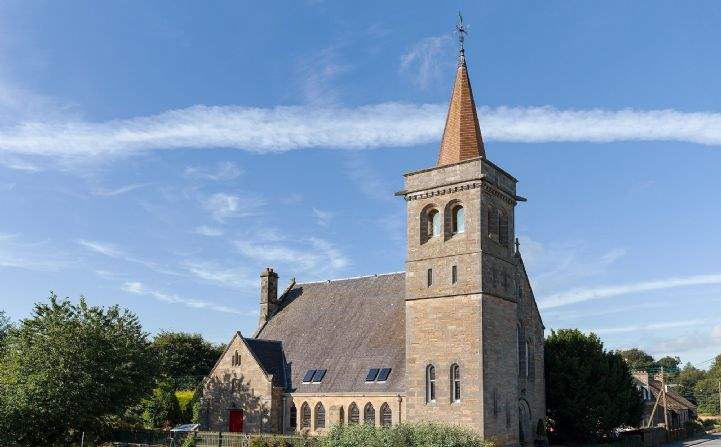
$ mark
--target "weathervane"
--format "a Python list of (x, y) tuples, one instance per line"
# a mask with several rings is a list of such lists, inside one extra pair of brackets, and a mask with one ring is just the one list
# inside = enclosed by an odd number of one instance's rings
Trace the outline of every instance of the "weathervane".
[(459, 10), (458, 16), (459, 20), (456, 26), (456, 32), (458, 36), (460, 57), (460, 62), (463, 63), (464, 61), (464, 44), (465, 36), (468, 32), (468, 27), (463, 22), (463, 18), (461, 13)]

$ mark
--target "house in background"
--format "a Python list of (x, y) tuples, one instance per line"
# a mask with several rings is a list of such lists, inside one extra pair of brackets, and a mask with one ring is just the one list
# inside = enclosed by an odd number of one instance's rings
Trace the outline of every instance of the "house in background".
[[(644, 402), (644, 410), (642, 418), (642, 427), (650, 426), (652, 427), (659, 426), (665, 425), (664, 409), (664, 400), (662, 396), (663, 385), (659, 374), (653, 375), (645, 371), (633, 371), (633, 377), (637, 386), (642, 393)], [(668, 430), (683, 428), (685, 423), (696, 418), (697, 414), (697, 409), (695, 405), (675, 391), (672, 386), (666, 384), (666, 402), (668, 413), (669, 425)], [(658, 404), (654, 414), (653, 409), (658, 401)]]
[(252, 338), (235, 333), (227, 349), (205, 381), (202, 405), (203, 428), (216, 431), (291, 433), (302, 431), (321, 433), (335, 424), (364, 424), (379, 426), (424, 421), (461, 425), (505, 445), (532, 445), (545, 415), (544, 368), (544, 328), (515, 236), (515, 205), (526, 200), (516, 194), (516, 179), (487, 158), (469, 78), (462, 45), (454, 84), (436, 166), (405, 174), (405, 188), (397, 193), (407, 205), (406, 271), (354, 278), (290, 284), (278, 294), (278, 274), (270, 268), (262, 271), (260, 285), (260, 325)]

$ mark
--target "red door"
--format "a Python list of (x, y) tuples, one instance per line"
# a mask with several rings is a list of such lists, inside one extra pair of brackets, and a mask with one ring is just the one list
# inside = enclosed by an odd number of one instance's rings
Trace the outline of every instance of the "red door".
[(228, 427), (229, 432), (235, 432), (242, 433), (243, 429), (244, 415), (243, 410), (229, 410), (229, 429)]

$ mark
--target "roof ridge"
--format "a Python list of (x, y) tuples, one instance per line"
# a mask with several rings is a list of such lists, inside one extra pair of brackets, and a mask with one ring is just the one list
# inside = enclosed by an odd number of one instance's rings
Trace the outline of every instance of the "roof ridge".
[(296, 282), (295, 285), (312, 284), (316, 284), (336, 282), (367, 278), (396, 275), (401, 274), (405, 274), (405, 271), (395, 271), (397, 272), (392, 272), (375, 274), (365, 275), (350, 277), (331, 279), (317, 281), (301, 282)]

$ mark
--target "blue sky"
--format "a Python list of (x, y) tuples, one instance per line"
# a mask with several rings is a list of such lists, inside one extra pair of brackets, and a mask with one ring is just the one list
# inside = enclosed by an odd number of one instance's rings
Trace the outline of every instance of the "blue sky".
[(14, 320), (25, 317), (50, 291), (102, 305), (117, 303), (138, 313), (147, 330), (194, 330), (215, 341), (227, 341), (235, 329), (250, 335), (257, 321), (258, 275), (263, 267), (274, 266), (284, 286), (292, 276), (307, 281), (404, 270), (405, 204), (392, 194), (403, 186), (401, 173), (434, 165), (456, 60), (452, 29), (460, 8), (470, 26), (466, 53), (489, 158), (519, 178), (519, 193), (530, 200), (518, 206), (516, 230), (547, 328), (577, 327), (598, 332), (609, 348), (640, 347), (657, 355), (672, 354), (699, 364), (721, 352), (721, 234), (718, 230), (721, 153), (721, 61), (718, 57), (721, 13), (715, 2), (428, 2), (279, 1), (275, 2), (54, 2), (10, 0), (0, 4), (0, 304)]

